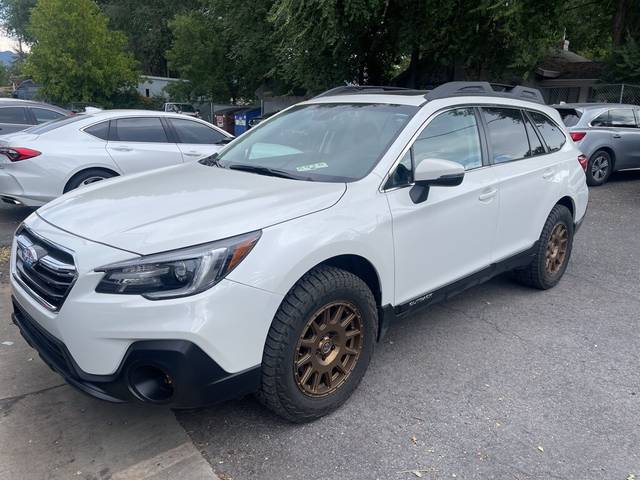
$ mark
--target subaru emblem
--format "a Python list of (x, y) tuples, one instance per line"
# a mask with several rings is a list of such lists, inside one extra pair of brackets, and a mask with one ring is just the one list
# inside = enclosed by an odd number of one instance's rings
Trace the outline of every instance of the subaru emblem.
[(23, 263), (28, 267), (32, 267), (38, 260), (38, 254), (36, 250), (31, 246), (23, 246), (21, 250)]

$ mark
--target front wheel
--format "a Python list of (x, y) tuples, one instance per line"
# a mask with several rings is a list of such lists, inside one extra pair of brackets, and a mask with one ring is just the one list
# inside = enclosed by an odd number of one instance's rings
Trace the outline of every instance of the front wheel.
[(573, 218), (569, 210), (564, 205), (556, 205), (549, 215), (541, 233), (533, 261), (525, 268), (517, 269), (512, 272), (514, 279), (523, 284), (540, 289), (549, 289), (556, 285), (562, 277), (567, 267), (571, 253), (574, 233), (574, 227)]
[(269, 332), (265, 346), (262, 365), (263, 377), (257, 397), (263, 404), (279, 415), (290, 421), (297, 422), (311, 421), (327, 414), (339, 407), (347, 400), (363, 378), (371, 358), (377, 333), (377, 311), (374, 297), (364, 281), (351, 273), (337, 268), (322, 266), (307, 273), (288, 293), (277, 312)]

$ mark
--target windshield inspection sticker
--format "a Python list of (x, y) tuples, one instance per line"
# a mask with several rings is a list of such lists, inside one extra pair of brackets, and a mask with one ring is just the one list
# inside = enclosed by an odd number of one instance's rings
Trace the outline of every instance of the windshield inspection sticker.
[(317, 163), (296, 167), (297, 172), (303, 172), (320, 169), (325, 168), (329, 167), (327, 166), (329, 165), (324, 162), (321, 162)]

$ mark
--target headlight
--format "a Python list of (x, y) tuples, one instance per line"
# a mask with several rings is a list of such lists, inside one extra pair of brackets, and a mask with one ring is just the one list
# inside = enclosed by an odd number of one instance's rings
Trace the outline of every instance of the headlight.
[(97, 272), (106, 272), (96, 289), (96, 293), (135, 294), (154, 300), (181, 297), (199, 293), (215, 285), (236, 267), (248, 254), (256, 244), (261, 235), (261, 230), (242, 235), (193, 247), (140, 257), (133, 260), (115, 263), (96, 269)]

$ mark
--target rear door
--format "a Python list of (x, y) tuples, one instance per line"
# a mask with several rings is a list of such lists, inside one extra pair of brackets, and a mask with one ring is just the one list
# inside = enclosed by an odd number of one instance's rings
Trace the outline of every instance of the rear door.
[[(533, 246), (540, 234), (542, 227), (557, 194), (553, 183), (555, 178), (559, 173), (558, 164), (564, 154), (558, 152), (566, 140), (559, 127), (551, 125), (547, 127), (545, 122), (552, 122), (546, 115), (531, 117), (521, 109), (511, 106), (482, 107), (483, 117), (487, 132), (492, 168), (499, 184), (500, 211), (496, 241), (496, 260), (500, 261), (522, 252)], [(557, 131), (548, 135), (559, 134), (552, 147), (546, 148), (531, 120), (540, 124), (541, 128), (553, 128)]]
[(27, 128), (31, 125), (26, 108), (14, 106), (7, 106), (5, 107), (0, 107), (0, 135), (11, 133), (23, 130)]
[(127, 117), (111, 120), (110, 125), (109, 140), (107, 144), (107, 150), (120, 169), (126, 174), (134, 173), (179, 164), (183, 162), (182, 154), (176, 143), (170, 141), (168, 133), (159, 117)]
[(640, 166), (640, 130), (632, 108), (614, 108), (609, 111), (609, 124), (611, 128), (611, 139), (616, 157), (615, 162), (616, 169), (631, 168)]
[(173, 130), (176, 138), (177, 145), (181, 152), (185, 162), (194, 161), (207, 157), (220, 150), (228, 142), (230, 138), (213, 127), (197, 121), (187, 119), (175, 118), (166, 118), (166, 120)]

